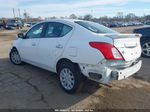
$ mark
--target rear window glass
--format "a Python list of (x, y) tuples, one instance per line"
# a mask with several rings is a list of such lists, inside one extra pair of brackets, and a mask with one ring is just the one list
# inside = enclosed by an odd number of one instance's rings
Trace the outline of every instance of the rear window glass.
[(63, 25), (62, 31), (60, 36), (62, 37), (63, 36), (69, 33), (72, 29), (73, 28), (67, 25)]
[(87, 21), (78, 21), (74, 22), (76, 23), (91, 31), (97, 33), (119, 33), (106, 27), (102, 25), (101, 25), (98, 23)]
[(62, 37), (69, 33), (72, 29), (73, 28), (69, 26), (61, 23), (54, 22), (50, 22), (47, 27), (47, 31), (46, 32), (45, 37)]

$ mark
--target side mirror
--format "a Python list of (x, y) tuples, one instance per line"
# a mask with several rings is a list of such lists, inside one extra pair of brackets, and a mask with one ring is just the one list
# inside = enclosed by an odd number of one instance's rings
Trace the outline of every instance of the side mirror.
[(25, 39), (23, 38), (25, 37), (23, 33), (19, 33), (18, 35), (17, 33), (17, 38)]

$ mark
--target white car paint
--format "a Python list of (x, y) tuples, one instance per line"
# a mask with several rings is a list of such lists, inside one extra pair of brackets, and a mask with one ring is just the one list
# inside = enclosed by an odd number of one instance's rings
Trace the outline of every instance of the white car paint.
[[(137, 72), (141, 67), (142, 62), (138, 60), (141, 54), (140, 37), (141, 35), (112, 33), (108, 34), (103, 33), (99, 34), (90, 31), (76, 23), (74, 22), (77, 21), (81, 21), (79, 20), (69, 20), (57, 19), (59, 20), (54, 20), (44, 21), (47, 22), (57, 22), (65, 24), (70, 26), (73, 28), (68, 34), (63, 37), (59, 38), (45, 38), (23, 39), (17, 39), (13, 44), (11, 48), (16, 47), (21, 57), (21, 60), (42, 68), (53, 72), (57, 72), (57, 68), (56, 67), (59, 60), (63, 59), (67, 59), (73, 62), (78, 64), (81, 70), (82, 74), (90, 79), (100, 82), (106, 83), (112, 80), (120, 80), (122, 79), (130, 76)], [(111, 60), (105, 59), (105, 57), (102, 52), (96, 49), (91, 47), (89, 44), (91, 42), (103, 42), (108, 43), (115, 46), (120, 52), (121, 54), (124, 58), (124, 60)], [(101, 79), (94, 79), (88, 75), (90, 74), (88, 73), (94, 73), (103, 75)], [(31, 30), (29, 29), (26, 34)], [(114, 76), (118, 74), (118, 77)]]

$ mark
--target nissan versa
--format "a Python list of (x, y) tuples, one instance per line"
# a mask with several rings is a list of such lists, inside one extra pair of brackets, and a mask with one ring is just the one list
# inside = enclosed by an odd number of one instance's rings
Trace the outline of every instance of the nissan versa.
[(10, 53), (10, 58), (11, 62), (17, 65), (20, 65), (26, 62), (31, 64), (53, 72), (57, 73), (59, 77), (59, 81), (61, 86), (66, 92), (70, 93), (74, 93), (79, 87), (82, 81), (83, 77), (86, 77), (92, 80), (102, 83), (106, 83), (113, 80), (120, 80), (130, 76), (136, 73), (141, 67), (142, 61), (138, 59), (141, 55), (141, 51), (140, 40), (141, 34), (121, 34), (117, 32), (103, 26), (97, 23), (87, 21), (79, 20), (73, 20), (53, 19), (55, 20), (44, 21), (39, 23), (35, 25), (25, 33), (20, 33), (17, 35), (18, 39), (13, 43)]

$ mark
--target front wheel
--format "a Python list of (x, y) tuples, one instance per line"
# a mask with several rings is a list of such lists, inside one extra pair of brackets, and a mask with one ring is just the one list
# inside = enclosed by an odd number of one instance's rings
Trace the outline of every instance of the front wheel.
[(142, 50), (142, 55), (143, 57), (147, 57), (150, 58), (150, 40), (145, 40), (141, 42)]
[(16, 50), (18, 49), (13, 48), (10, 53), (9, 56), (11, 62), (16, 65), (20, 65), (24, 63), (23, 62), (22, 63), (21, 58), (18, 51)]
[(72, 94), (76, 92), (79, 88), (81, 81), (82, 77), (82, 73), (81, 75), (79, 68), (74, 64), (70, 62), (64, 62), (66, 63), (62, 63), (59, 68), (58, 73), (59, 77), (59, 81), (61, 86), (67, 93), (71, 93)]

